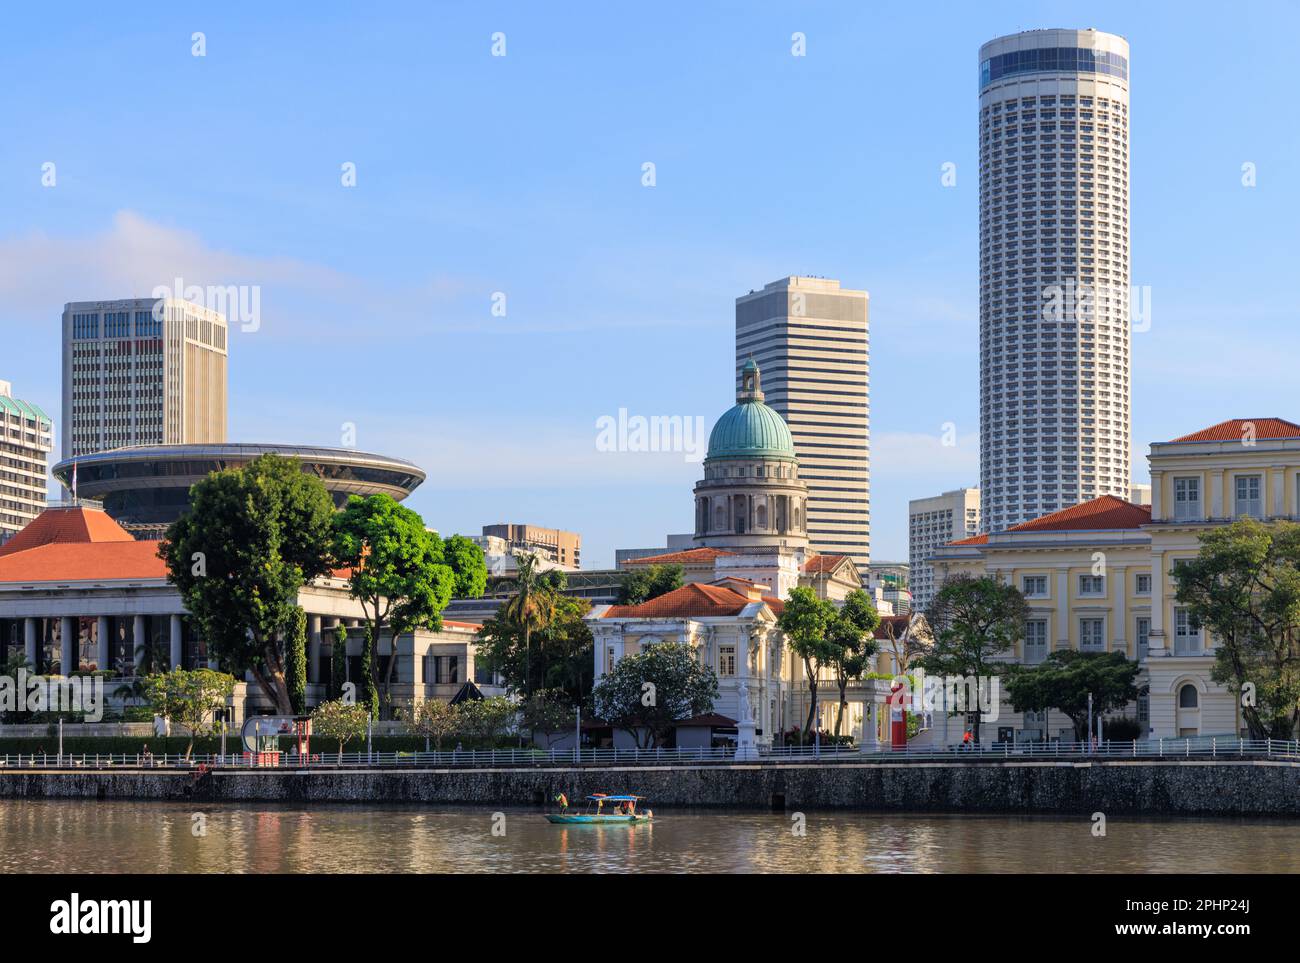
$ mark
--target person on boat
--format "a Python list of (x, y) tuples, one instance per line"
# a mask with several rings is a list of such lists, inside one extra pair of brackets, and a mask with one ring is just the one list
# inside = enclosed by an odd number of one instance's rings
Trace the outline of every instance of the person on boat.
[(569, 807), (569, 803), (565, 794), (561, 792), (556, 795), (555, 800), (559, 805), (561, 812), (567, 812)]
[(962, 741), (962, 748), (968, 750), (973, 749), (973, 735), (972, 731), (968, 729), (964, 733)]

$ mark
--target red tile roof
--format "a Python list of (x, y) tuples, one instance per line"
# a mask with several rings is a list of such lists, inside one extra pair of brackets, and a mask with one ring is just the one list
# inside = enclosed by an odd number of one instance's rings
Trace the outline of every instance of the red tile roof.
[(160, 544), (157, 540), (76, 544), (51, 543), (0, 557), (0, 583), (20, 583), (164, 579), (167, 573), (165, 562), (156, 554)]
[(953, 541), (946, 544), (953, 546), (961, 546), (980, 545), (987, 544), (988, 540), (987, 534), (981, 534), (975, 536)]
[(1255, 439), (1281, 439), (1300, 438), (1300, 426), (1284, 419), (1270, 417), (1249, 419), (1231, 419), (1190, 434), (1174, 439), (1173, 442), (1196, 442), (1239, 441), (1251, 434)]
[(851, 557), (841, 554), (833, 555), (817, 555), (807, 561), (804, 567), (805, 573), (824, 573), (832, 571)]
[(1111, 495), (1105, 495), (1012, 527), (1008, 531), (1013, 532), (1135, 529), (1151, 521), (1151, 510), (1149, 506), (1137, 505)]
[(703, 563), (712, 561), (719, 557), (735, 555), (736, 553), (719, 549), (707, 547), (703, 547), (682, 551), (627, 560), (624, 565), (680, 564)]
[(774, 614), (779, 617), (782, 613), (784, 608), (784, 601), (778, 597), (774, 596), (765, 595), (761, 597), (763, 601)]
[(47, 508), (35, 519), (0, 547), (0, 556), (7, 556), (44, 545), (55, 543), (89, 544), (131, 542), (134, 538), (103, 511), (81, 507), (73, 508)]
[(441, 624), (444, 626), (461, 629), (465, 629), (477, 632), (482, 628), (482, 624), (444, 619)]
[(636, 605), (612, 605), (601, 618), (676, 618), (709, 617), (736, 615), (751, 603), (748, 598), (728, 588), (700, 583), (690, 583), (678, 589)]

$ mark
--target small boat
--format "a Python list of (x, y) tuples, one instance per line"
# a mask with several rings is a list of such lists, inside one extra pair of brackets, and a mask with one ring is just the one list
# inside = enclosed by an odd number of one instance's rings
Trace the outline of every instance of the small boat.
[[(568, 812), (567, 801), (561, 793), (556, 800), (561, 803), (561, 811), (557, 813), (547, 813), (546, 818), (549, 822), (559, 824), (628, 824), (649, 823), (653, 818), (653, 811), (648, 809), (637, 810), (638, 805), (645, 797), (633, 795), (614, 795), (599, 793), (587, 796), (587, 807), (585, 812), (577, 813)], [(611, 811), (605, 811), (608, 805)]]

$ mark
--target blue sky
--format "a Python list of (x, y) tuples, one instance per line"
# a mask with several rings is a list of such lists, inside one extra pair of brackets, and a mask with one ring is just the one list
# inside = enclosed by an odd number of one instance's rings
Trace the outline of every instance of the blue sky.
[[(408, 502), (439, 530), (475, 532), (486, 522), (524, 521), (581, 531), (587, 565), (611, 563), (615, 547), (653, 545), (690, 526), (697, 465), (678, 455), (597, 452), (596, 419), (619, 412), (715, 418), (732, 402), (733, 298), (788, 273), (827, 275), (871, 292), (872, 557), (906, 558), (906, 500), (978, 480), (977, 47), (1019, 28), (1092, 26), (1124, 35), (1132, 46), (1131, 208), (1133, 283), (1151, 286), (1152, 329), (1134, 335), (1134, 464), (1144, 480), (1146, 445), (1231, 417), (1300, 416), (1295, 390), (1294, 235), (1299, 205), (1293, 38), (1300, 30), (1300, 6), (1283, 3), (739, 3), (553, 4), (317, 4), (302, 18), (259, 5), (69, 4), (57, 16), (28, 4), (6, 12), (0, 61), (0, 378), (59, 417), (59, 314), (65, 300), (146, 296), (171, 281), (261, 285), (261, 328), (231, 337), (231, 439), (339, 444), (345, 424), (355, 424), (357, 447), (415, 459), (430, 479)], [(940, 446), (944, 422), (957, 424), (958, 446)], [(807, 56), (790, 56), (793, 32), (806, 34)], [(941, 186), (943, 163), (957, 164), (957, 186)], [(341, 186), (341, 164), (356, 164), (356, 187)], [(1242, 164), (1256, 164), (1257, 186), (1242, 187)], [(506, 293), (506, 317), (491, 314), (493, 292)], [(506, 57), (492, 57), (493, 33), (505, 33)], [(206, 56), (192, 56), (193, 32), (205, 33)], [(643, 163), (655, 163), (656, 186), (642, 187)], [(55, 163), (56, 186), (41, 186), (44, 163)]]

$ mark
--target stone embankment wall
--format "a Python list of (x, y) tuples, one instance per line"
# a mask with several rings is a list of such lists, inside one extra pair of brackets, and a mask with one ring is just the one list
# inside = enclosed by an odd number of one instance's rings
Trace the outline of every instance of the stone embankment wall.
[(430, 803), (492, 806), (541, 805), (563, 791), (573, 801), (593, 792), (632, 792), (648, 796), (653, 807), (844, 808), (925, 812), (1131, 813), (1300, 816), (1300, 764), (1276, 761), (1234, 761), (974, 762), (954, 763), (694, 766), (461, 770), (293, 770), (216, 771), (200, 776), (180, 771), (0, 771), (0, 797), (122, 798), (219, 802), (285, 802)]

